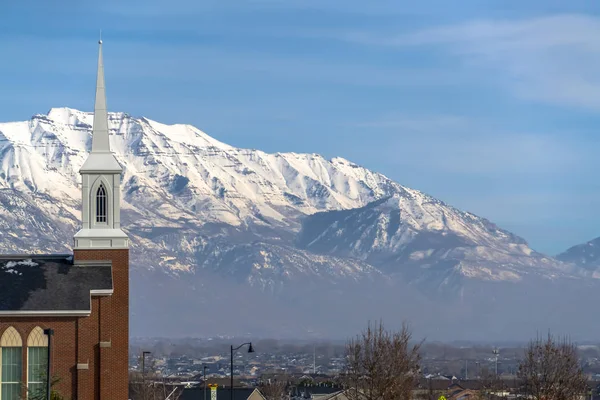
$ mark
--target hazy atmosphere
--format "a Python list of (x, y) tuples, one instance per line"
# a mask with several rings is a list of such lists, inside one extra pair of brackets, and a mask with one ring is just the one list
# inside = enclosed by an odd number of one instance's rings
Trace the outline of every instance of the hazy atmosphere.
[(600, 158), (600, 1), (509, 0), (244, 0), (108, 0), (94, 1), (0, 0), (0, 400), (61, 400), (389, 400), (600, 400), (600, 319), (596, 318), (600, 295)]

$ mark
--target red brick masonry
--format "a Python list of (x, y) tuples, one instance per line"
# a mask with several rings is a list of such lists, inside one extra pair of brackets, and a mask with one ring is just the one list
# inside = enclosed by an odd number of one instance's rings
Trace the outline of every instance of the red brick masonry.
[[(52, 374), (61, 378), (56, 389), (69, 400), (128, 400), (128, 349), (129, 327), (129, 251), (125, 249), (113, 250), (74, 250), (74, 261), (112, 261), (113, 285), (113, 296), (92, 297), (91, 315), (87, 317), (0, 317), (0, 336), (9, 326), (13, 326), (20, 334), (24, 344), (23, 353), (23, 379), (27, 376), (26, 342), (30, 332), (37, 326), (54, 329), (52, 357)], [(78, 364), (87, 364), (89, 369), (77, 369)]]

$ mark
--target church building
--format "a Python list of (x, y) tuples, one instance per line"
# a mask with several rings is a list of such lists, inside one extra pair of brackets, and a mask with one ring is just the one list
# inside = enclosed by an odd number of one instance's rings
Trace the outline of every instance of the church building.
[(49, 367), (54, 390), (67, 399), (90, 400), (128, 400), (129, 272), (129, 239), (121, 229), (120, 212), (120, 189), (122, 168), (110, 150), (102, 52), (102, 41), (100, 41), (91, 152), (80, 170), (82, 181), (82, 228), (74, 235), (73, 254), (55, 255), (0, 255), (0, 400), (15, 400), (46, 392), (47, 367)]

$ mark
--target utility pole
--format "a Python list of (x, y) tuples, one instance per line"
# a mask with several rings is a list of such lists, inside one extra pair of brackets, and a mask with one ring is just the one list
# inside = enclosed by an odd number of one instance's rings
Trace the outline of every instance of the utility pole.
[(429, 389), (429, 400), (434, 400), (433, 391), (432, 386), (431, 377), (430, 375), (428, 379)]
[(494, 348), (493, 353), (495, 356), (495, 374), (497, 378), (498, 376), (498, 362), (499, 352), (498, 348)]
[(465, 380), (468, 380), (468, 360), (465, 360)]
[(313, 346), (313, 374), (316, 375), (316, 346)]

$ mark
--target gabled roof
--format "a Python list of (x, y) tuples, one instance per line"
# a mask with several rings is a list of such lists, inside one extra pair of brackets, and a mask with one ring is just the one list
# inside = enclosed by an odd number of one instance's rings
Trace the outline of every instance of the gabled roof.
[(73, 264), (71, 255), (38, 255), (16, 256), (0, 256), (0, 316), (82, 316), (89, 315), (91, 310), (91, 295), (111, 295), (113, 289), (111, 261), (103, 262), (87, 262), (83, 264)]
[(309, 393), (313, 395), (318, 394), (320, 395), (325, 394), (330, 394), (338, 392), (343, 389), (341, 387), (335, 386), (316, 385), (312, 386), (299, 386), (297, 387), (297, 391), (301, 393), (305, 392)]
[[(350, 388), (351, 389), (339, 390), (336, 392), (330, 394), (325, 397), (321, 397), (320, 400), (337, 400), (360, 399), (367, 399), (361, 391), (355, 391), (354, 389)], [(350, 395), (347, 393), (352, 391)]]
[(461, 390), (457, 390), (450, 393), (446, 396), (448, 400), (453, 400), (464, 399), (475, 398), (478, 394), (478, 392), (470, 389), (459, 389)]

